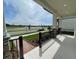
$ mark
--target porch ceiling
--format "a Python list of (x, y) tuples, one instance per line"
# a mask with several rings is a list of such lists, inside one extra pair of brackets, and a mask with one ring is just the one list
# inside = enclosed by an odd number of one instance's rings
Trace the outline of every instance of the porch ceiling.
[(54, 14), (56, 14), (56, 16), (62, 17), (63, 19), (63, 17), (76, 16), (76, 0), (34, 0), (39, 4), (45, 9)]

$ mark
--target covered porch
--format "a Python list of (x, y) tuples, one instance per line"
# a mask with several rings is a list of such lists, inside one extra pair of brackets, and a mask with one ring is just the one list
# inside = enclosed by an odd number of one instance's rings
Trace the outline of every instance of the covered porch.
[[(10, 38), (13, 38), (12, 41), (13, 40), (15, 40), (19, 38), (20, 39), (19, 42), (20, 43), (19, 46), (20, 51), (18, 52), (20, 52), (20, 56), (17, 58), (22, 59), (74, 59), (76, 58), (75, 54), (76, 52), (75, 48), (76, 50), (76, 44), (75, 40), (76, 42), (75, 35), (75, 26), (76, 14), (75, 5), (76, 1), (74, 0), (60, 0), (62, 1), (56, 0), (34, 0), (34, 1), (42, 6), (46, 11), (50, 12), (53, 16), (53, 27), (50, 31), (49, 29), (49, 37), (51, 37), (50, 40), (49, 40), (43, 44), (41, 44), (41, 36), (40, 32), (36, 32), (34, 33), (39, 33), (39, 46), (38, 46), (32, 50), (27, 53), (23, 54), (23, 44), (22, 37), (17, 36), (17, 37), (10, 37), (7, 33), (5, 22), (5, 18), (4, 21), (4, 40), (3, 38), (4, 42), (4, 50), (7, 50), (3, 52), (5, 53), (4, 58), (4, 59), (11, 59), (11, 58), (14, 59), (12, 57), (10, 58), (10, 56), (11, 55), (7, 55), (7, 53), (9, 49), (8, 41), (12, 39)], [(51, 34), (51, 30), (54, 29), (53, 34)], [(54, 36), (52, 39), (51, 35)], [(25, 36), (29, 35), (31, 34), (28, 34)], [(71, 35), (68, 34), (73, 34)], [(22, 34), (21, 36), (23, 36)]]

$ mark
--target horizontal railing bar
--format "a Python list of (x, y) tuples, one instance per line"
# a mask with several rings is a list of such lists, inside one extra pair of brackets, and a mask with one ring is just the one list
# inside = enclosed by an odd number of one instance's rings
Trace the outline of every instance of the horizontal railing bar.
[(19, 36), (32, 33), (39, 32), (37, 31), (30, 31), (32, 32), (23, 33), (12, 35), (11, 36), (11, 37), (18, 36), (19, 34)]
[[(34, 35), (35, 34), (39, 34), (39, 32), (35, 32), (37, 33), (33, 33), (22, 35), (21, 34), (22, 37), (27, 36)], [(13, 36), (15, 37), (10, 37), (9, 41), (12, 40), (18, 40), (19, 36)], [(48, 30), (46, 31), (39, 31), (42, 33), (48, 32)]]

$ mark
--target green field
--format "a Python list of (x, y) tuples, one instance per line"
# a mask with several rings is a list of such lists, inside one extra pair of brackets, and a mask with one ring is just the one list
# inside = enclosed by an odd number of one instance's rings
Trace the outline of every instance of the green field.
[(34, 32), (42, 28), (43, 27), (31, 27), (30, 31), (28, 28), (29, 27), (7, 27), (7, 32), (12, 36), (13, 36), (25, 33), (32, 32), (33, 31)]
[[(36, 34), (32, 35), (23, 37), (24, 40), (29, 41), (38, 41), (39, 37), (39, 34)], [(49, 34), (46, 32), (41, 34), (43, 35), (41, 36), (47, 35), (45, 34)]]
[(34, 41), (38, 40), (39, 36), (38, 34), (36, 34), (32, 35), (23, 37), (24, 40), (30, 41)]

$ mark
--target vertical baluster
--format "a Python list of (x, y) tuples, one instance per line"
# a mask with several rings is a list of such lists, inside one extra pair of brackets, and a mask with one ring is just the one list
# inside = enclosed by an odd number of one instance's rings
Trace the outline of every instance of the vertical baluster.
[(15, 55), (14, 57), (14, 51), (13, 40), (11, 40), (11, 47), (12, 59), (14, 59)]
[(53, 29), (52, 34), (53, 36), (51, 37), (56, 38), (56, 29)]
[(20, 59), (24, 59), (23, 54), (23, 39), (21, 35), (19, 38), (19, 43), (20, 55)]
[(42, 47), (41, 42), (41, 40), (42, 36), (40, 31), (39, 33), (39, 47), (41, 48)]
[(56, 38), (57, 34), (57, 29), (54, 29), (54, 38)]
[(16, 48), (17, 58), (18, 56), (18, 48), (17, 39), (16, 41)]
[(49, 38), (51, 38), (51, 29), (49, 29)]

